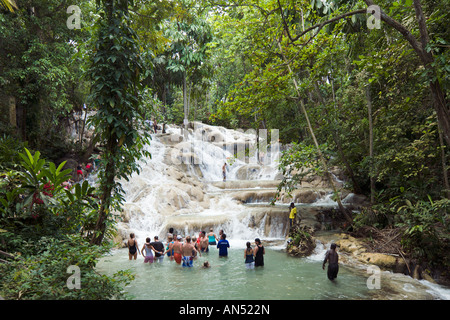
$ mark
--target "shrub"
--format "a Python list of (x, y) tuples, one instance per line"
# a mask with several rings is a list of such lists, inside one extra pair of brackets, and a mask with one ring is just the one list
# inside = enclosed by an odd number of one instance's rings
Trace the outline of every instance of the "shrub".
[[(62, 240), (57, 240), (53, 238), (42, 238), (36, 245), (44, 246), (42, 253), (31, 255), (27, 257), (17, 259), (8, 263), (0, 264), (0, 272), (2, 276), (0, 287), (0, 296), (7, 299), (41, 300), (84, 299), (88, 300), (105, 299), (116, 299), (127, 298), (122, 291), (122, 286), (128, 285), (135, 277), (128, 271), (120, 271), (111, 277), (97, 273), (94, 267), (100, 257), (108, 251), (108, 247), (93, 246), (78, 236), (68, 236)], [(76, 266), (80, 268), (80, 289), (70, 289), (67, 284), (69, 277), (73, 274), (67, 271), (69, 266)]]

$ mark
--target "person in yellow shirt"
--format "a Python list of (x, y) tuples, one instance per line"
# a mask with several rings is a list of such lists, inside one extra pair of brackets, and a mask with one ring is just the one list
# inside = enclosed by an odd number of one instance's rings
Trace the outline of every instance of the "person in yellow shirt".
[(290, 205), (290, 213), (289, 217), (290, 221), (290, 228), (291, 228), (293, 224), (297, 214), (297, 210), (294, 203), (292, 202)]

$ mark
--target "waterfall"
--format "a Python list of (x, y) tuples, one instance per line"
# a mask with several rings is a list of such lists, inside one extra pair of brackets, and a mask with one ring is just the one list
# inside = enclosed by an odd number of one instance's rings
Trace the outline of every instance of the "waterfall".
[[(164, 240), (171, 226), (179, 235), (198, 235), (199, 231), (213, 229), (217, 235), (222, 228), (229, 239), (241, 243), (258, 237), (266, 239), (284, 239), (287, 231), (287, 202), (274, 207), (268, 204), (275, 193), (282, 176), (278, 170), (279, 147), (277, 134), (272, 133), (270, 144), (265, 133), (259, 135), (260, 150), (256, 150), (257, 140), (255, 132), (243, 132), (194, 122), (194, 129), (190, 129), (187, 135), (175, 126), (166, 126), (167, 133), (153, 135), (151, 143), (145, 147), (151, 153), (151, 158), (142, 159), (140, 173), (121, 183), (126, 193), (122, 216), (123, 221), (119, 223), (119, 230), (124, 240), (132, 231), (140, 240), (157, 235)], [(251, 199), (251, 195), (263, 203), (257, 206), (245, 205), (246, 201), (238, 201), (243, 195)], [(226, 182), (223, 182), (222, 165), (227, 162)]]

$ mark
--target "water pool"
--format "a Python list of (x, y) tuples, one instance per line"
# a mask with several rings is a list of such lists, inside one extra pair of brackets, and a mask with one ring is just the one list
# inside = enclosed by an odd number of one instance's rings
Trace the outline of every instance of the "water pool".
[[(108, 274), (112, 274), (118, 270), (129, 269), (136, 275), (136, 279), (125, 289), (134, 299), (181, 300), (256, 300), (260, 299), (269, 300), (312, 299), (322, 300), (331, 299), (372, 299), (373, 290), (368, 289), (366, 283), (368, 275), (360, 270), (341, 265), (337, 281), (332, 282), (327, 279), (326, 272), (321, 268), (322, 263), (316, 258), (294, 258), (279, 250), (266, 248), (265, 261), (265, 266), (251, 270), (246, 269), (244, 263), (244, 249), (230, 249), (228, 258), (219, 258), (217, 249), (211, 248), (209, 253), (204, 254), (195, 261), (193, 268), (184, 268), (166, 257), (162, 263), (144, 264), (142, 256), (138, 256), (137, 260), (128, 261), (128, 249), (115, 250), (112, 255), (104, 258), (97, 264), (97, 271)], [(210, 262), (211, 268), (205, 269), (201, 267), (205, 260)]]

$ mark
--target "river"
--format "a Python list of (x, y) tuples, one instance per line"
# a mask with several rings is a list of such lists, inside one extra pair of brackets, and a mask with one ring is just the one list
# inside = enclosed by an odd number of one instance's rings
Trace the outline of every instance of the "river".
[[(142, 170), (128, 181), (122, 181), (126, 196), (117, 242), (124, 242), (131, 232), (135, 233), (138, 243), (142, 247), (146, 237), (158, 236), (165, 243), (169, 227), (182, 236), (197, 235), (199, 231), (213, 229), (217, 233), (219, 229), (224, 229), (231, 246), (228, 258), (219, 258), (216, 247), (196, 260), (193, 268), (184, 268), (167, 258), (162, 263), (144, 264), (142, 256), (136, 261), (129, 261), (127, 249), (116, 249), (97, 264), (98, 272), (112, 274), (118, 270), (129, 269), (136, 275), (136, 279), (125, 289), (134, 299), (219, 300), (263, 300), (313, 299), (317, 300), (340, 299), (450, 299), (450, 289), (424, 281), (415, 280), (407, 276), (385, 272), (380, 273), (380, 288), (370, 288), (367, 281), (372, 274), (367, 273), (367, 266), (341, 264), (337, 281), (328, 280), (321, 266), (326, 249), (325, 245), (319, 242), (313, 255), (305, 258), (294, 258), (284, 252), (287, 228), (287, 206), (291, 200), (307, 215), (304, 220), (312, 226), (318, 224), (314, 214), (319, 207), (337, 205), (330, 198), (330, 190), (319, 181), (316, 185), (303, 185), (297, 198), (278, 200), (276, 206), (270, 206), (269, 201), (274, 196), (280, 177), (276, 160), (279, 155), (279, 146), (272, 140), (270, 147), (262, 152), (264, 159), (258, 158), (258, 152), (252, 152), (255, 138), (251, 133), (243, 133), (223, 128), (198, 124), (185, 139), (178, 128), (168, 126), (168, 134), (155, 134), (148, 149), (152, 155), (152, 159), (143, 159), (141, 164)], [(265, 267), (247, 271), (244, 265), (244, 248), (247, 241), (253, 242), (256, 237), (261, 238), (266, 249)], [(227, 162), (226, 181), (222, 181), (222, 165)], [(200, 266), (207, 259), (212, 268), (204, 269)], [(236, 151), (245, 150), (246, 156), (241, 158)]]

